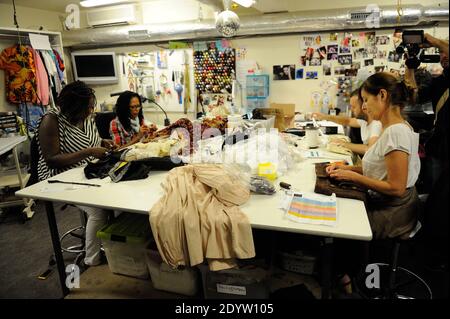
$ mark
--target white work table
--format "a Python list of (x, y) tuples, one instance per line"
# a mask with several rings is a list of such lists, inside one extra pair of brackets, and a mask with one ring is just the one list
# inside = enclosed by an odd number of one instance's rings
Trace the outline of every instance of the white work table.
[[(338, 218), (336, 226), (316, 225), (297, 223), (284, 218), (284, 212), (279, 206), (283, 192), (278, 185), (280, 181), (290, 183), (294, 191), (302, 191), (313, 192), (315, 184), (315, 174), (313, 160), (306, 160), (298, 164), (296, 170), (285, 176), (281, 176), (277, 181), (277, 194), (270, 195), (253, 194), (248, 202), (241, 206), (241, 210), (248, 216), (252, 227), (277, 231), (302, 233), (327, 237), (345, 238), (360, 240), (371, 240), (372, 235), (364, 204), (361, 201), (341, 198), (337, 198)], [(77, 182), (97, 184), (102, 187), (85, 186), (62, 184), (49, 184), (46, 180), (16, 192), (17, 196), (56, 202), (60, 202), (144, 214), (148, 214), (151, 208), (163, 194), (161, 184), (168, 172), (162, 171), (151, 171), (148, 178), (140, 180), (115, 183), (111, 181), (109, 177), (102, 179), (87, 179), (84, 175), (82, 167), (67, 171), (51, 178), (69, 182)], [(324, 160), (314, 160), (316, 163)]]
[[(163, 194), (161, 183), (167, 175), (167, 171), (151, 171), (146, 179), (113, 183), (109, 177), (102, 179), (88, 179), (84, 176), (83, 167), (79, 167), (62, 173), (52, 178), (62, 181), (88, 183), (101, 185), (100, 187), (63, 184), (58, 183), (53, 184), (43, 181), (16, 192), (16, 196), (42, 200), (46, 202), (46, 209), (63, 292), (64, 296), (69, 292), (65, 284), (65, 267), (62, 257), (57, 227), (52, 202), (58, 202), (83, 205), (142, 214), (148, 214), (151, 208)], [(315, 178), (314, 162), (322, 162), (327, 160), (323, 158), (320, 159), (306, 159), (298, 164), (290, 173), (284, 176), (280, 176), (276, 182), (277, 193), (273, 195), (267, 195), (253, 194), (247, 203), (241, 206), (241, 210), (248, 216), (251, 226), (257, 228), (285, 232), (301, 233), (323, 237), (325, 241), (323, 246), (324, 264), (322, 271), (323, 275), (323, 296), (328, 299), (329, 295), (331, 268), (331, 257), (330, 247), (334, 238), (343, 238), (368, 241), (372, 239), (372, 234), (365, 207), (362, 201), (341, 198), (337, 198), (338, 216), (336, 226), (314, 225), (293, 222), (284, 217), (284, 211), (279, 208), (284, 191), (278, 186), (281, 181), (291, 184), (294, 191), (314, 192)], [(330, 154), (330, 158), (335, 159), (339, 158), (346, 159), (344, 155)]]
[[(0, 156), (12, 150), (14, 158), (16, 171), (16, 175), (6, 175), (0, 176), (0, 188), (7, 187), (17, 187), (24, 188), (30, 176), (28, 173), (23, 176), (20, 167), (19, 158), (17, 150), (17, 146), (26, 141), (28, 137), (24, 136), (11, 136), (13, 137), (0, 138)], [(0, 208), (4, 207), (22, 205), (22, 203), (25, 207), (22, 213), (26, 214), (26, 218), (31, 218), (34, 213), (32, 209), (34, 202), (33, 200), (27, 200), (13, 200), (5, 202), (0, 202)]]
[(0, 155), (2, 155), (7, 152), (14, 148), (14, 147), (27, 140), (27, 137), (25, 136), (14, 136), (12, 137), (5, 137), (0, 138)]

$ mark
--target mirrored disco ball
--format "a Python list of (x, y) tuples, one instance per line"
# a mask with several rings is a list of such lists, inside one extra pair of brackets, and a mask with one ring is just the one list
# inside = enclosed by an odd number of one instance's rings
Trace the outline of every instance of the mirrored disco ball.
[(235, 35), (238, 30), (240, 26), (240, 23), (239, 18), (236, 13), (235, 13), (231, 11), (227, 10), (222, 12), (221, 12), (218, 16), (216, 20), (216, 28), (218, 32), (222, 35), (226, 37), (231, 37)]

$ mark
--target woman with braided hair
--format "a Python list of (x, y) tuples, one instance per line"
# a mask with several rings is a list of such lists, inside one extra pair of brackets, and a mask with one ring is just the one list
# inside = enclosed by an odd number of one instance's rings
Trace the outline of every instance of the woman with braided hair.
[[(52, 109), (41, 118), (36, 134), (39, 154), (38, 167), (38, 177), (40, 181), (47, 179), (69, 169), (86, 164), (88, 160), (104, 157), (114, 145), (111, 140), (102, 140), (91, 115), (96, 105), (96, 99), (93, 89), (89, 88), (84, 82), (76, 81), (64, 87), (57, 98), (57, 105), (60, 109)], [(107, 212), (98, 208), (86, 207), (78, 207), (88, 215), (86, 230), (86, 256), (84, 261), (86, 265), (97, 265), (101, 263), (100, 254), (100, 243), (95, 234), (106, 222)]]

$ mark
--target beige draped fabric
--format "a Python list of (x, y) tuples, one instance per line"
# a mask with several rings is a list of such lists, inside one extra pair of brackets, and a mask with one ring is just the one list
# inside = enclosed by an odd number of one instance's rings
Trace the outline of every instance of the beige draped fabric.
[(250, 195), (249, 189), (227, 173), (220, 165), (203, 164), (185, 166), (172, 169), (163, 183), (164, 194), (150, 211), (150, 222), (154, 238), (164, 261), (173, 267), (184, 265), (194, 266), (201, 263), (207, 258), (211, 270), (227, 269), (236, 266), (235, 259), (253, 258), (255, 254), (251, 226), (247, 217), (238, 207), (246, 202)]

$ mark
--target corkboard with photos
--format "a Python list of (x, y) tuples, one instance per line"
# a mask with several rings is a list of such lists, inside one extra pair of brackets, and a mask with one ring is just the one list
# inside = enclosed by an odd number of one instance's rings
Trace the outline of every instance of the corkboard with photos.
[(401, 42), (401, 34), (392, 30), (382, 30), (378, 31), (371, 31), (339, 32), (326, 33), (303, 35), (300, 36), (300, 55), (298, 63), (297, 72), (306, 74), (314, 72), (319, 72), (318, 78), (330, 76), (337, 76), (356, 77), (359, 70), (363, 69), (370, 74), (383, 71), (404, 72), (404, 62), (401, 57), (397, 54), (395, 49)]

